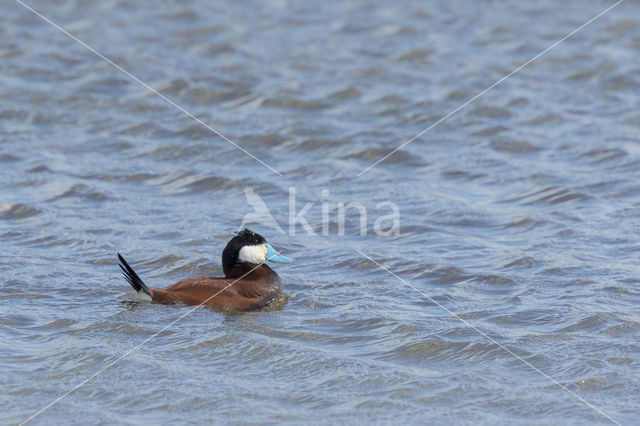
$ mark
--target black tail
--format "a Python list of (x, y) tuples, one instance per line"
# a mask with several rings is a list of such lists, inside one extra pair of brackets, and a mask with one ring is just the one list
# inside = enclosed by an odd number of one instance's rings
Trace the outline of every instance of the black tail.
[(122, 270), (123, 274), (125, 278), (130, 284), (138, 293), (142, 291), (151, 297), (151, 293), (149, 289), (133, 269), (119, 253), (117, 255), (120, 262), (119, 265)]

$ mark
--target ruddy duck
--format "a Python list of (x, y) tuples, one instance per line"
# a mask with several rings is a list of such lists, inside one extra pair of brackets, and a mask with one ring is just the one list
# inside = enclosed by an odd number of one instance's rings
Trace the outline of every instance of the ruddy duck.
[(289, 263), (293, 260), (279, 254), (261, 235), (246, 229), (231, 238), (222, 253), (222, 264), (224, 276), (219, 278), (201, 276), (185, 279), (165, 288), (149, 288), (118, 252), (119, 265), (125, 277), (141, 298), (157, 303), (168, 304), (175, 302), (182, 302), (188, 305), (206, 305), (218, 310), (247, 311), (263, 308), (283, 295), (283, 289), (278, 275), (264, 262), (269, 261)]

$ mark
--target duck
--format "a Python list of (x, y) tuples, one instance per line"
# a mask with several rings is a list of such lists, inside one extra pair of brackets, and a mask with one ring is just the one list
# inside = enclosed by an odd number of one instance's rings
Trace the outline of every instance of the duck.
[(282, 284), (278, 274), (265, 262), (293, 263), (292, 259), (282, 255), (273, 248), (262, 235), (245, 228), (234, 236), (227, 244), (222, 253), (222, 265), (224, 277), (213, 277), (201, 276), (184, 279), (164, 288), (149, 288), (119, 252), (117, 255), (120, 267), (126, 280), (137, 293), (138, 299), (166, 305), (181, 302), (187, 305), (204, 305), (220, 311), (252, 311), (262, 309), (284, 296)]

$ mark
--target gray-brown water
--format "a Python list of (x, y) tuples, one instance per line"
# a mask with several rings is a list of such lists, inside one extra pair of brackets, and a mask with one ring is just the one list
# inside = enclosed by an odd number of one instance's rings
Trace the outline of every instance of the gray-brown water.
[[(318, 4), (282, 1), (232, 2), (33, 1), (29, 4), (281, 173), (280, 177), (87, 50), (12, 0), (0, 3), (0, 271), (0, 424), (18, 424), (192, 309), (137, 303), (115, 264), (115, 252), (122, 252), (151, 287), (166, 285), (193, 275), (221, 275), (220, 252), (250, 208), (243, 191), (249, 185), (264, 201), (286, 233), (250, 224), (297, 263), (277, 266), (290, 300), (282, 310), (228, 316), (203, 308), (194, 311), (33, 419), (32, 424), (285, 423), (478, 423), (611, 424), (595, 407), (621, 423), (637, 423), (640, 399), (640, 137), (640, 2), (626, 1), (366, 173), (356, 174), (612, 4), (604, 1), (323, 2)], [(592, 405), (583, 402), (358, 253), (358, 249)], [(375, 218), (388, 212), (375, 206), (387, 200), (400, 210), (400, 236), (381, 237), (372, 230)], [(310, 236), (300, 225), (293, 236), (288, 227), (290, 187), (296, 190), (296, 213), (313, 201), (306, 218), (318, 235)], [(359, 202), (368, 209), (367, 235), (360, 235), (357, 211), (347, 211), (345, 236), (339, 235), (338, 202)], [(328, 235), (322, 235), (322, 202), (329, 206)]]

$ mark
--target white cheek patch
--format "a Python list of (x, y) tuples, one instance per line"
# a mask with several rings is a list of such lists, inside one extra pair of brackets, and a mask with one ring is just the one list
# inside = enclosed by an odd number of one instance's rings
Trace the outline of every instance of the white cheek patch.
[(246, 262), (254, 264), (258, 264), (262, 263), (266, 261), (266, 256), (268, 249), (266, 244), (260, 244), (262, 245), (246, 246), (242, 247), (239, 253), (238, 260), (241, 262)]

